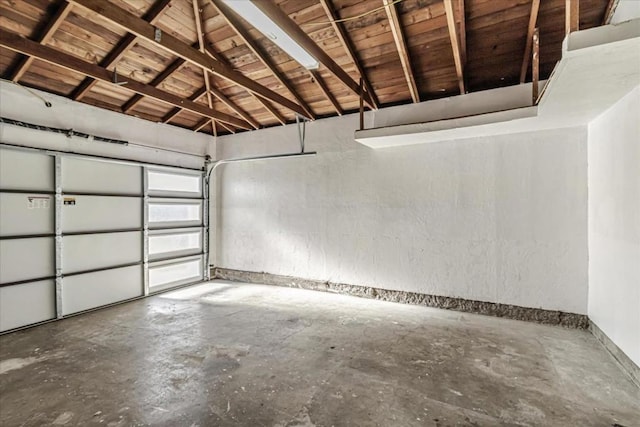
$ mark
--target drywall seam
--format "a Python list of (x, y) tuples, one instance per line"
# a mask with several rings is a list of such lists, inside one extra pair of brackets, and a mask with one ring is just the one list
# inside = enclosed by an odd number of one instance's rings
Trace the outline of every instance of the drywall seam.
[(242, 282), (281, 286), (336, 293), (379, 300), (431, 307), (519, 320), (545, 324), (556, 325), (570, 328), (585, 329), (590, 325), (586, 315), (541, 309), (524, 307), (513, 305), (418, 293), (405, 291), (387, 290), (373, 287), (306, 279), (297, 277), (277, 275), (263, 272), (254, 272), (228, 269), (224, 268), (213, 268), (211, 274), (213, 278)]

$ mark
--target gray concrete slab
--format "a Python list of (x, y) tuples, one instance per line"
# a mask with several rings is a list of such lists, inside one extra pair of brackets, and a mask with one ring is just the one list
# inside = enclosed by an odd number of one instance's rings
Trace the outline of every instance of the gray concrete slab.
[(75, 425), (144, 426), (444, 426), (455, 425), (486, 426), (506, 425), (585, 426), (640, 425), (640, 391), (588, 331), (578, 330), (297, 289), (216, 281), (109, 308), (0, 337), (0, 424), (4, 426)]

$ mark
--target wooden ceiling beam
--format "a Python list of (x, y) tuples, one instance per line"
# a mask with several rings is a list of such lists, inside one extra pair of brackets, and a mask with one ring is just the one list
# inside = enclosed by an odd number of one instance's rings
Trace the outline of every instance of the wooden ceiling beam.
[(465, 0), (458, 0), (458, 6), (457, 8), (459, 27), (460, 47), (461, 51), (462, 62), (466, 68), (467, 61), (466, 24), (466, 17)]
[[(152, 86), (157, 87), (170, 76), (184, 65), (186, 61), (180, 58), (175, 60), (149, 83)], [(140, 103), (144, 98), (142, 95), (136, 94), (121, 106), (124, 113), (128, 113)]]
[(540, 4), (540, 0), (532, 0), (532, 4), (527, 33), (526, 44), (525, 49), (520, 75), (520, 84), (524, 83), (526, 79), (527, 71), (531, 57), (531, 52), (533, 41), (533, 37), (536, 26), (539, 8)]
[(335, 33), (345, 50), (349, 58), (354, 64), (360, 76), (363, 80), (364, 88), (370, 95), (372, 105), (368, 105), (373, 109), (378, 109), (378, 100), (373, 88), (363, 69), (360, 62), (357, 57), (355, 49), (346, 31), (338, 21), (339, 17), (335, 11), (332, 0), (319, 0), (324, 10), (330, 21)]
[(307, 113), (300, 106), (281, 95), (257, 83), (230, 67), (216, 61), (205, 54), (183, 42), (169, 33), (161, 31), (157, 35), (156, 27), (109, 2), (101, 0), (70, 0), (75, 4), (100, 15), (105, 19), (149, 42), (173, 54), (182, 58), (206, 71), (222, 77), (263, 97), (279, 104), (301, 115), (306, 117)]
[[(319, 46), (299, 27), (297, 23), (281, 10), (279, 6), (272, 2), (268, 1), (255, 1), (254, 4), (258, 8), (281, 28), (297, 43), (324, 66), (355, 95), (360, 96), (360, 86)], [(370, 105), (372, 104), (371, 95), (365, 91), (364, 96), (365, 101)]]
[[(137, 37), (133, 34), (129, 33), (99, 62), (101, 67), (108, 68), (118, 63), (125, 53), (137, 43)], [(150, 9), (143, 17), (144, 20), (154, 25), (170, 5), (172, 0), (157, 0)], [(87, 78), (75, 89), (70, 98), (78, 101), (86, 95), (97, 83), (95, 79)]]
[[(204, 81), (207, 92), (206, 94), (209, 107), (212, 108), (213, 104), (211, 96), (212, 93), (221, 101), (230, 108), (251, 125), (255, 129), (260, 129), (260, 124), (253, 117), (228, 98), (228, 97), (212, 84), (209, 74), (205, 72), (203, 72)], [(199, 49), (202, 53), (206, 53), (204, 38), (203, 25), (199, 0), (192, 0), (194, 11), (195, 20)], [(214, 125), (212, 122), (212, 128)]]
[(307, 114), (308, 118), (315, 119), (315, 115), (307, 103), (302, 99), (294, 88), (287, 80), (283, 73), (280, 72), (270, 58), (264, 54), (256, 42), (250, 35), (248, 30), (244, 26), (236, 13), (222, 1), (218, 0), (209, 0), (209, 2), (225, 21), (243, 41), (252, 52), (275, 77), (281, 85), (285, 87)]
[(393, 37), (407, 83), (411, 97), (414, 103), (420, 102), (420, 98), (414, 75), (412, 69), (408, 48), (396, 7), (392, 0), (382, 0), (385, 8), (390, 25)]
[[(46, 44), (51, 39), (53, 35), (68, 15), (72, 8), (72, 5), (65, 0), (62, 0), (39, 34), (37, 41), (41, 44)], [(23, 56), (14, 69), (9, 79), (14, 82), (18, 82), (26, 72), (35, 58), (28, 56)]]
[(609, 0), (603, 16), (602, 25), (606, 25), (610, 24), (612, 18), (616, 8), (619, 2), (619, 0)]
[(565, 0), (565, 33), (568, 34), (579, 30), (579, 0)]
[(13, 51), (34, 57), (49, 63), (66, 69), (104, 82), (111, 83), (115, 77), (120, 81), (127, 81), (127, 84), (120, 87), (177, 107), (187, 109), (197, 114), (226, 122), (235, 126), (245, 128), (246, 124), (241, 120), (229, 115), (216, 111), (205, 106), (182, 98), (176, 95), (158, 89), (154, 87), (116, 74), (98, 65), (86, 62), (76, 57), (25, 38), (15, 33), (0, 28), (0, 45)]
[(317, 70), (308, 70), (311, 77), (324, 95), (329, 101), (332, 105), (338, 115), (341, 116), (343, 115), (343, 111), (341, 107), (334, 96), (332, 95), (324, 81)]
[(461, 95), (466, 93), (465, 87), (464, 66), (462, 59), (460, 44), (458, 37), (458, 31), (456, 27), (454, 10), (453, 9), (453, 4), (452, 0), (444, 0), (444, 2), (449, 34), (451, 42), (455, 66)]
[(286, 120), (268, 101), (250, 92), (250, 93), (254, 98), (256, 100), (277, 120), (283, 125), (287, 124), (286, 123)]

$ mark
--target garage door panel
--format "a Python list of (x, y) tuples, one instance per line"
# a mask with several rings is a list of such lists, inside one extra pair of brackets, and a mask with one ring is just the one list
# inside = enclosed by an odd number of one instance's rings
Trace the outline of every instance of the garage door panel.
[(8, 283), (26, 280), (38, 279), (55, 275), (55, 246), (53, 237), (0, 240), (0, 283)]
[(132, 232), (92, 234), (65, 236), (62, 244), (63, 274), (128, 264), (142, 261), (142, 233), (138, 231)]
[(34, 193), (0, 193), (0, 236), (9, 236), (43, 234), (54, 234), (54, 209), (55, 201), (53, 195)]
[(98, 193), (117, 194), (142, 195), (142, 170), (140, 166), (129, 165), (77, 158), (63, 158), (62, 165), (62, 188), (63, 192), (68, 193), (76, 192), (81, 193)]
[(202, 257), (198, 256), (154, 263), (149, 268), (149, 284), (151, 291), (155, 291), (178, 285), (195, 282), (203, 279), (203, 273), (202, 269), (203, 261)]
[(137, 297), (143, 295), (143, 282), (142, 265), (132, 266), (90, 273), (64, 277), (62, 281), (62, 299), (63, 315), (67, 315), (113, 303)]
[(0, 332), (56, 318), (55, 301), (55, 284), (54, 280), (44, 280), (23, 284), (10, 286), (0, 287)]
[(142, 203), (140, 198), (131, 197), (88, 196), (82, 195), (65, 195), (66, 204), (62, 205), (62, 233), (104, 231), (142, 228)]
[(34, 191), (54, 191), (54, 185), (53, 178), (54, 176), (54, 160), (53, 156), (37, 153), (20, 151), (8, 149), (0, 149), (0, 188), (4, 189)]

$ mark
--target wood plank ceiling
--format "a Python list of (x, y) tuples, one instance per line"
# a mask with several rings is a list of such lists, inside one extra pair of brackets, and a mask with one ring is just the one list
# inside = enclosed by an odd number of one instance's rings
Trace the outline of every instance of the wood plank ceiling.
[[(565, 5), (579, 0), (260, 0), (257, 4), (311, 52), (321, 64), (318, 70), (307, 70), (218, 0), (0, 0), (0, 71), (2, 78), (75, 99), (92, 105), (211, 134), (224, 134), (294, 122), (297, 114), (312, 119), (355, 111), (359, 108), (359, 80), (362, 76), (366, 105), (371, 108), (414, 102), (521, 83), (531, 79), (530, 61), (531, 39), (535, 27), (539, 28), (540, 51), (539, 78), (547, 78), (560, 57), (565, 28)], [(600, 25), (608, 18), (610, 0), (580, 0), (578, 27), (584, 29)], [(162, 31), (157, 39), (156, 28)]]

